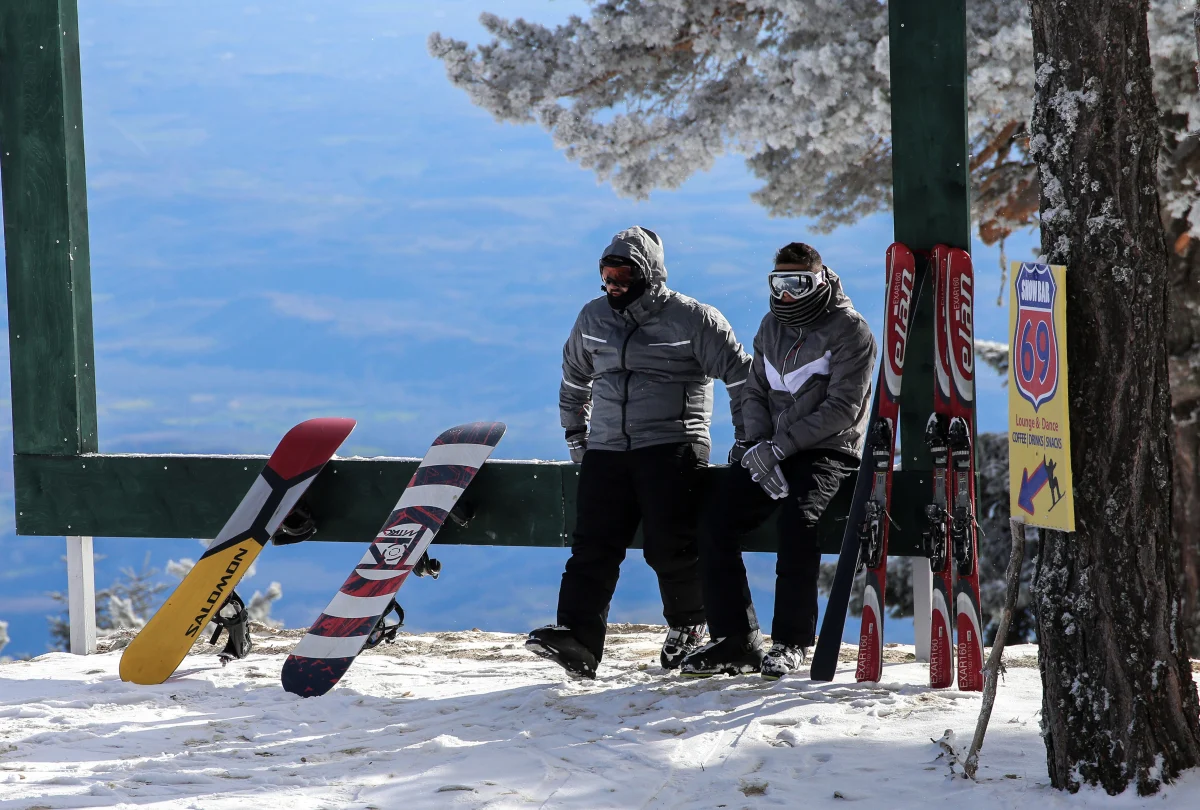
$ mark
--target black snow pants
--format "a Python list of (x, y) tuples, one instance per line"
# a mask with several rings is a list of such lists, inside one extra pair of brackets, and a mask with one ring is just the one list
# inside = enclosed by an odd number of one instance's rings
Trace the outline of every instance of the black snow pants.
[(775, 602), (771, 636), (774, 642), (807, 647), (814, 643), (818, 610), (817, 585), (821, 554), (815, 526), (844, 479), (859, 468), (859, 460), (837, 451), (801, 451), (780, 463), (790, 489), (787, 498), (773, 501), (741, 466), (721, 469), (699, 526), (707, 622), (711, 638), (746, 635), (759, 627), (741, 554), (742, 538), (778, 510), (777, 551)]
[(699, 470), (707, 466), (709, 448), (703, 444), (673, 443), (626, 451), (587, 450), (579, 474), (576, 523), (571, 554), (562, 578), (558, 607), (557, 623), (570, 628), (575, 636), (600, 660), (603, 652), (609, 606), (616, 587), (620, 567), (641, 523), (645, 561), (657, 574), (665, 619), (670, 626), (703, 624), (704, 617), (696, 532), (702, 481)]

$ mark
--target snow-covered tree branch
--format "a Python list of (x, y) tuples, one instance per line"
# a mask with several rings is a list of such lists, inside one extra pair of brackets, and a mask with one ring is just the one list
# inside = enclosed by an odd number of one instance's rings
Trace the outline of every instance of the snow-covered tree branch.
[[(428, 40), (431, 53), (444, 62), (450, 80), (500, 121), (541, 124), (568, 156), (628, 197), (643, 198), (656, 188), (672, 189), (725, 153), (744, 155), (751, 171), (765, 182), (753, 197), (774, 215), (811, 217), (826, 230), (891, 206), (889, 43), (886, 4), (866, 0), (609, 0), (592, 3), (592, 14), (553, 28), (485, 13), (479, 22), (494, 39), (477, 47), (433, 33)], [(1037, 210), (1037, 183), (1026, 145), (1033, 92), (1033, 57), (1027, 4), (1021, 0), (968, 0), (969, 109), (973, 208), (982, 238), (990, 243), (1033, 223)], [(1176, 113), (1184, 132), (1200, 125), (1193, 70), (1191, 0), (1153, 0), (1151, 18), (1157, 93), (1164, 111)], [(1197, 198), (1181, 189), (1164, 202), (1172, 210), (1189, 213)], [(1193, 236), (1200, 236), (1200, 216), (1191, 216)]]

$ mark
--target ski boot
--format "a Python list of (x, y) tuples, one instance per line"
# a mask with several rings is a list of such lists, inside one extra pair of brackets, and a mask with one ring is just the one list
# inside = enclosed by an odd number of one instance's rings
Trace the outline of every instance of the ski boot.
[(539, 656), (555, 662), (564, 668), (569, 675), (590, 679), (595, 679), (598, 663), (595, 655), (577, 640), (569, 628), (561, 626), (549, 625), (531, 631), (525, 643), (526, 649)]
[(660, 654), (660, 663), (663, 668), (669, 670), (678, 668), (686, 656), (696, 649), (702, 644), (706, 627), (705, 623), (699, 625), (671, 627), (666, 636)]
[(787, 645), (776, 641), (771, 647), (762, 660), (761, 671), (762, 677), (767, 680), (777, 680), (783, 676), (800, 670), (808, 662), (808, 648), (796, 645)]
[(689, 678), (705, 678), (720, 674), (737, 675), (761, 671), (764, 655), (762, 634), (756, 630), (746, 635), (734, 636), (713, 639), (707, 644), (694, 651), (685, 658), (680, 666), (681, 676)]

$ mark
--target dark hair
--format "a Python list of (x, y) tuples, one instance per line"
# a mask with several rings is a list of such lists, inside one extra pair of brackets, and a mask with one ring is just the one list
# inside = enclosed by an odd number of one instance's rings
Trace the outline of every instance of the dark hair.
[(780, 249), (776, 254), (774, 261), (776, 265), (783, 264), (794, 264), (801, 265), (818, 270), (823, 266), (822, 259), (818, 251), (807, 243), (793, 242)]

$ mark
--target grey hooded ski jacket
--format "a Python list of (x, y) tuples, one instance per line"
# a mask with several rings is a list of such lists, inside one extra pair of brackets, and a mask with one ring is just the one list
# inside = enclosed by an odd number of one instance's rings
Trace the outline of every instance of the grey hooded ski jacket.
[(668, 289), (662, 242), (655, 232), (635, 226), (616, 235), (602, 255), (630, 257), (646, 273), (647, 291), (623, 311), (615, 311), (603, 295), (584, 305), (563, 349), (563, 377), (559, 394), (562, 426), (567, 429), (590, 427), (588, 449), (628, 450), (675, 442), (699, 442), (709, 447), (713, 399), (713, 378), (720, 378), (729, 390), (732, 418), (737, 438), (743, 438), (740, 390), (746, 379), (751, 359), (736, 339), (730, 325), (717, 309)]
[(825, 315), (807, 328), (785, 327), (770, 312), (763, 318), (753, 344), (753, 363), (743, 394), (742, 408), (747, 440), (753, 442), (771, 440), (787, 457), (801, 450), (820, 449), (835, 450), (860, 458), (870, 410), (871, 381), (877, 350), (876, 341), (864, 318), (854, 309), (836, 274), (825, 268), (833, 292)]

